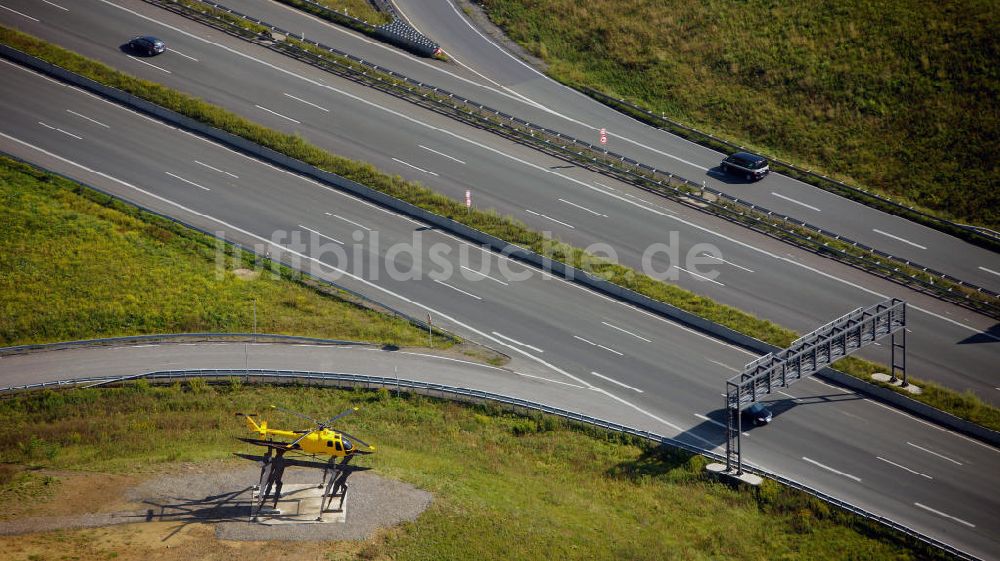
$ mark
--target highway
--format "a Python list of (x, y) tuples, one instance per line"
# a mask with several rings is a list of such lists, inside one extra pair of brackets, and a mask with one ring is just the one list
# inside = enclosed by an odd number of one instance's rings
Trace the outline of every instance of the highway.
[[(752, 357), (748, 353), (689, 329), (483, 251), (422, 224), (273, 167), (7, 63), (0, 63), (0, 109), (5, 117), (0, 128), (0, 149), (147, 207), (251, 246), (273, 240), (271, 255), (414, 315), (432, 314), (434, 323), (511, 355), (517, 373), (497, 372), (496, 376), (508, 381), (529, 378), (517, 390), (534, 395), (539, 384), (565, 398), (558, 404), (611, 420), (617, 419), (709, 449), (718, 449), (724, 438), (719, 423), (724, 381)], [(743, 442), (748, 461), (895, 520), (987, 559), (997, 557), (1000, 451), (821, 382), (809, 379), (772, 398), (776, 417), (772, 425), (751, 430)], [(271, 347), (258, 353), (285, 368), (324, 369), (334, 364), (299, 347), (290, 347), (288, 360)], [(0, 358), (2, 372), (37, 378), (42, 371), (58, 378), (71, 369), (45, 365), (34, 371), (15, 357)], [(115, 366), (122, 351), (109, 351), (96, 363), (72, 357), (63, 364), (87, 366), (96, 375)], [(218, 365), (222, 361), (189, 352), (169, 354), (176, 367)], [(224, 359), (243, 367), (239, 347)], [(422, 242), (412, 252), (400, 251), (402, 244), (414, 244), (415, 232)], [(469, 374), (469, 385), (485, 384), (481, 372)], [(420, 278), (403, 279), (409, 271)]]
[(994, 290), (1000, 290), (1000, 256), (934, 230), (870, 208), (784, 176), (773, 175), (756, 184), (725, 176), (718, 168), (722, 154), (636, 122), (548, 78), (504, 50), (473, 25), (452, 0), (400, 0), (397, 4), (410, 23), (439, 43), (456, 64), (422, 63), (410, 55), (377, 47), (368, 40), (269, 0), (228, 0), (224, 5), (351, 53), (536, 123), (597, 144), (599, 129), (608, 129), (608, 149), (698, 182), (704, 181), (711, 186), (774, 211), (792, 216), (853, 239)]
[[(535, 152), (268, 52), (138, 1), (85, 0), (74, 4), (72, 13), (32, 0), (6, 1), (18, 13), (0, 11), (0, 20), (126, 71), (189, 92), (280, 130), (295, 132), (336, 153), (367, 161), (460, 199), (471, 188), (475, 207), (495, 209), (578, 246), (611, 247), (623, 264), (640, 268), (645, 250), (658, 242), (677, 246), (684, 257), (698, 244), (710, 244), (720, 250), (721, 259), (697, 270), (657, 253), (652, 260), (657, 271), (667, 271), (680, 286), (804, 332), (852, 309), (892, 295), (912, 302), (909, 373), (963, 390), (970, 389), (993, 404), (1000, 400), (992, 365), (995, 360), (995, 322), (765, 238)], [(127, 58), (109, 38), (152, 30), (167, 41), (172, 51), (154, 59)], [(414, 60), (384, 46), (363, 41), (284, 8), (261, 3), (277, 14), (299, 18), (325, 29), (334, 45), (344, 36), (360, 43), (364, 55), (386, 56), (441, 75), (432, 62)], [(885, 353), (879, 350), (865, 355), (885, 362)]]

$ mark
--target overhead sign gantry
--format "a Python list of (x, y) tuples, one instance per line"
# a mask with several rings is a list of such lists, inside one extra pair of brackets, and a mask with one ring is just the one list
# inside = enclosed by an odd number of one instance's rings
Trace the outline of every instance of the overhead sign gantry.
[(897, 371), (901, 373), (903, 385), (907, 384), (905, 366), (906, 301), (893, 298), (866, 308), (859, 308), (797, 339), (786, 349), (763, 356), (747, 364), (743, 372), (727, 381), (726, 401), (727, 419), (727, 472), (742, 474), (742, 464), (740, 442), (742, 410), (776, 388), (786, 387), (823, 369), (835, 361), (888, 336), (892, 337), (891, 354), (892, 381), (897, 381)]

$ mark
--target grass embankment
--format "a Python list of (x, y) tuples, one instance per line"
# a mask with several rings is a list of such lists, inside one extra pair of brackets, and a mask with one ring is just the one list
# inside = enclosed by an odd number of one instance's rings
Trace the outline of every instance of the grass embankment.
[[(126, 335), (184, 332), (250, 332), (253, 328), (253, 307), (256, 300), (258, 332), (287, 334), (404, 345), (427, 345), (427, 333), (403, 320), (393, 318), (345, 300), (349, 296), (284, 267), (256, 267), (251, 254), (229, 249), (223, 270), (217, 269), (217, 240), (28, 165), (0, 157), (0, 288), (0, 346)], [(439, 338), (437, 345), (448, 344)]]
[[(548, 239), (513, 218), (501, 216), (494, 211), (469, 210), (463, 204), (416, 183), (382, 173), (370, 164), (337, 156), (306, 142), (301, 136), (274, 131), (219, 107), (153, 82), (139, 79), (77, 54), (15, 30), (0, 26), (0, 42), (104, 84), (120, 89), (221, 129), (233, 133), (320, 168), (334, 173), (502, 239), (603, 277), (612, 282), (777, 346), (785, 347), (798, 336), (794, 331), (670, 284), (653, 279), (625, 266), (607, 263), (577, 248)], [(961, 394), (943, 389), (939, 392), (926, 392), (914, 398), (994, 430), (1000, 430), (1000, 409), (989, 406), (970, 392)], [(835, 362), (835, 367), (868, 382), (873, 371), (885, 371), (887, 367), (854, 359)], [(910, 378), (915, 384), (928, 385), (922, 381)]]
[(585, 85), (637, 103), (713, 134), (865, 187), (948, 218), (996, 228), (1000, 225), (1000, 171), (994, 155), (1000, 150), (1000, 113), (995, 102), (1000, 95), (1000, 69), (996, 64), (1000, 26), (993, 2), (978, 0), (948, 3), (925, 0), (910, 2), (851, 0), (830, 3), (796, 2), (777, 4), (760, 0), (735, 3), (722, 0), (699, 2), (636, 0), (549, 1), (483, 0), (491, 19), (517, 41), (548, 64), (548, 74), (569, 85)]
[[(319, 4), (329, 9), (364, 21), (374, 26), (378, 26), (392, 21), (392, 16), (375, 9), (368, 0), (315, 0), (315, 3)], [(284, 3), (295, 6), (301, 9), (308, 11), (313, 12), (314, 8), (307, 3), (300, 0), (278, 0)], [(323, 15), (321, 12), (317, 15)]]
[[(415, 521), (382, 533), (360, 546), (356, 559), (538, 559), (541, 552), (551, 559), (931, 559), (945, 556), (879, 526), (844, 513), (802, 494), (769, 482), (756, 490), (735, 490), (706, 478), (703, 458), (656, 447), (652, 444), (554, 418), (512, 416), (490, 407), (460, 405), (413, 396), (393, 397), (390, 392), (337, 391), (312, 388), (248, 388), (235, 384), (207, 388), (203, 383), (156, 388), (140, 383), (127, 388), (36, 393), (0, 402), (0, 460), (58, 469), (134, 474), (162, 471), (169, 462), (226, 458), (233, 451), (246, 448), (232, 438), (246, 432), (233, 410), (265, 410), (272, 402), (319, 418), (358, 404), (362, 411), (343, 421), (343, 428), (378, 446), (378, 454), (358, 459), (382, 475), (403, 480), (434, 493), (434, 504)], [(83, 548), (109, 556), (142, 556), (143, 551), (114, 550), (92, 543)], [(44, 486), (28, 477), (8, 478), (6, 489), (31, 484), (36, 492)], [(270, 416), (273, 426), (301, 424), (296, 418)], [(205, 552), (228, 545), (207, 543)], [(330, 543), (329, 556), (344, 549)], [(64, 531), (51, 539), (71, 540)]]

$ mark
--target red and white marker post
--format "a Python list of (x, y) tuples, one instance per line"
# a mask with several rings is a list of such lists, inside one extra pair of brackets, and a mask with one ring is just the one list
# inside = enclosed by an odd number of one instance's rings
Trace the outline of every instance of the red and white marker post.
[(600, 141), (602, 145), (606, 145), (607, 143), (607, 136), (606, 129), (601, 127), (600, 132)]
[(467, 208), (467, 212), (471, 212), (471, 204), (472, 206), (471, 197), (471, 190), (466, 190), (465, 195), (465, 204)]

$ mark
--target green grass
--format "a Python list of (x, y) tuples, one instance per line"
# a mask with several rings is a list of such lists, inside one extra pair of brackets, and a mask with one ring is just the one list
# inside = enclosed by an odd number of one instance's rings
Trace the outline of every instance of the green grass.
[[(884, 528), (849, 515), (805, 495), (769, 482), (758, 489), (736, 490), (707, 478), (703, 458), (653, 446), (649, 443), (551, 417), (507, 415), (492, 407), (464, 405), (411, 396), (395, 397), (389, 392), (339, 391), (310, 388), (248, 388), (237, 385), (155, 387), (140, 383), (124, 388), (41, 392), (0, 401), (0, 461), (59, 469), (127, 473), (162, 472), (173, 462), (225, 458), (246, 447), (232, 438), (245, 433), (243, 423), (231, 413), (237, 410), (264, 410), (272, 403), (320, 417), (356, 404), (362, 410), (344, 421), (341, 427), (378, 446), (378, 453), (358, 460), (382, 475), (406, 481), (434, 493), (434, 503), (416, 520), (365, 544), (360, 559), (511, 559), (581, 559), (929, 559), (945, 557)], [(299, 425), (294, 418), (270, 416), (270, 425)]]
[(392, 318), (343, 299), (348, 295), (310, 280), (287, 268), (260, 270), (255, 278), (235, 274), (233, 270), (254, 268), (251, 255), (231, 250), (222, 270), (216, 269), (217, 245), (215, 239), (19, 162), (0, 157), (0, 289), (0, 342), (1, 346), (112, 336), (183, 332), (250, 332), (253, 327), (253, 302), (257, 302), (257, 332), (289, 334), (402, 345), (426, 345), (426, 332), (400, 319)]
[[(506, 241), (600, 276), (614, 283), (779, 347), (785, 347), (798, 336), (794, 331), (673, 285), (653, 279), (625, 266), (605, 262), (575, 247), (548, 239), (514, 218), (502, 216), (493, 210), (468, 210), (462, 202), (451, 199), (420, 184), (382, 173), (369, 163), (354, 161), (328, 152), (308, 143), (300, 136), (277, 132), (216, 106), (153, 82), (139, 79), (72, 52), (12, 29), (0, 26), (0, 41), (22, 51), (102, 83), (122, 90), (320, 168), (357, 182), (439, 215), (449, 218)], [(915, 399), (994, 430), (1000, 430), (1000, 410), (983, 402), (974, 394), (943, 390), (917, 395)], [(874, 371), (886, 371), (887, 367), (856, 359), (846, 359), (833, 364), (838, 369), (866, 381)], [(918, 386), (926, 383), (910, 378)]]
[[(376, 26), (388, 23), (392, 20), (390, 15), (379, 11), (373, 8), (371, 3), (366, 0), (316, 0), (316, 2), (328, 8), (342, 13), (346, 12), (349, 16), (366, 21), (371, 24)], [(280, 0), (291, 3), (295, 0)], [(295, 2), (293, 5), (302, 3)]]
[(1000, 226), (1000, 170), (995, 156), (1000, 149), (1000, 70), (998, 66), (1000, 22), (994, 1), (964, 0), (958, 2), (858, 0), (825, 3), (707, 0), (700, 2), (637, 0), (593, 0), (583, 3), (567, 0), (484, 0), (489, 16), (513, 38), (548, 64), (548, 74), (567, 84), (589, 86), (616, 97), (627, 98), (654, 111), (741, 144), (878, 191), (942, 216), (995, 228)]

